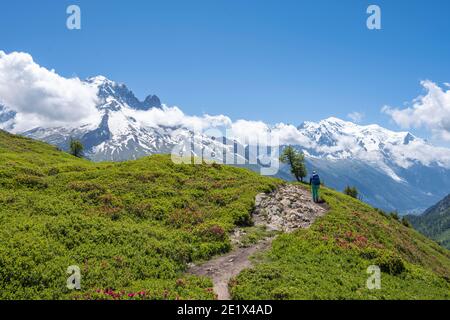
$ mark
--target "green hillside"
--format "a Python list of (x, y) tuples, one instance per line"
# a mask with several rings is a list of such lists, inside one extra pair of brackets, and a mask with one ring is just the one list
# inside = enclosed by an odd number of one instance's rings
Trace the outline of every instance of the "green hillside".
[[(256, 268), (242, 272), (232, 283), (230, 288), (234, 299), (450, 299), (450, 252), (392, 217), (346, 195), (327, 189), (322, 196), (330, 206), (331, 210), (326, 216), (319, 218), (308, 230), (299, 230), (291, 234), (285, 234), (276, 239), (271, 250), (258, 258), (258, 264)], [(381, 270), (381, 290), (368, 290), (365, 285), (368, 278), (367, 269), (371, 265), (378, 265)]]
[(414, 216), (410, 215), (407, 218), (418, 231), (429, 237), (448, 249), (450, 249), (450, 195), (449, 195), (443, 199), (433, 206), (428, 209), (422, 214), (418, 216)]
[[(156, 156), (120, 163), (94, 163), (73, 157), (46, 144), (0, 132), (0, 299), (102, 299), (106, 298), (141, 299), (214, 299), (211, 280), (184, 275), (189, 262), (204, 260), (231, 249), (228, 233), (237, 225), (249, 224), (256, 193), (272, 191), (282, 181), (261, 176), (248, 170), (219, 165), (174, 165), (168, 156)], [(309, 229), (276, 238), (271, 252), (258, 257), (259, 264), (252, 270), (243, 271), (230, 286), (236, 299), (259, 298), (295, 299), (300, 298), (450, 298), (450, 253), (412, 229), (358, 201), (328, 189), (324, 197), (331, 209), (327, 216), (321, 218)], [(366, 267), (377, 263), (382, 269), (382, 291), (365, 290)], [(67, 266), (80, 266), (82, 291), (72, 292), (66, 288)]]
[(190, 261), (205, 259), (230, 249), (230, 243), (227, 234), (235, 225), (248, 223), (256, 193), (273, 190), (280, 181), (262, 177), (248, 170), (216, 165), (174, 165), (168, 156), (154, 156), (135, 161), (120, 163), (93, 163), (75, 158), (46, 144), (0, 132), (0, 299), (57, 299), (74, 297), (66, 287), (67, 267), (77, 265), (81, 268), (82, 282), (82, 298), (106, 297), (95, 291), (112, 289), (116, 295), (123, 290), (128, 294), (145, 291), (147, 297), (158, 299), (214, 298), (209, 280), (181, 276)]

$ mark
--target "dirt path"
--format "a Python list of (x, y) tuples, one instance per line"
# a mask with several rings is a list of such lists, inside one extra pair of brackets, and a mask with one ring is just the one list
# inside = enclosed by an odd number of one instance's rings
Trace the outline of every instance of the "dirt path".
[[(276, 191), (270, 194), (260, 194), (256, 196), (255, 203), (256, 208), (253, 214), (253, 219), (256, 226), (262, 226), (269, 230), (273, 230), (285, 232), (291, 232), (299, 228), (307, 228), (314, 222), (316, 218), (325, 214), (327, 210), (326, 206), (317, 204), (311, 201), (311, 197), (310, 193), (299, 186), (293, 185), (286, 185), (281, 187)], [(275, 236), (268, 236), (257, 243), (246, 247), (241, 247), (237, 246), (229, 253), (215, 258), (203, 264), (191, 267), (187, 272), (195, 275), (208, 277), (212, 279), (215, 292), (219, 300), (228, 300), (231, 298), (228, 288), (229, 281), (243, 270), (252, 266), (250, 259), (251, 256), (258, 252), (262, 252), (269, 249)], [(242, 232), (234, 232), (239, 236), (243, 234)], [(239, 239), (234, 239), (236, 243), (239, 243)]]
[(256, 244), (246, 248), (237, 248), (231, 252), (213, 259), (202, 265), (192, 267), (189, 271), (189, 273), (201, 276), (205, 276), (212, 279), (214, 286), (214, 292), (216, 293), (219, 300), (230, 300), (230, 296), (228, 288), (228, 284), (231, 279), (239, 274), (243, 269), (251, 267), (251, 263), (249, 257), (258, 252), (264, 251), (269, 248), (273, 238), (268, 238), (261, 241)]

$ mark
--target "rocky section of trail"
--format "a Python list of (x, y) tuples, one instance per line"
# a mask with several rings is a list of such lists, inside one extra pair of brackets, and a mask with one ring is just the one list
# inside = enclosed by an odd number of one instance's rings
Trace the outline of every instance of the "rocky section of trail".
[(265, 225), (268, 229), (286, 232), (288, 233), (300, 228), (306, 228), (312, 224), (317, 218), (325, 214), (327, 209), (325, 205), (317, 204), (312, 201), (310, 193), (299, 186), (295, 185), (287, 185), (270, 194), (258, 194), (255, 201), (255, 210), (253, 217), (256, 225)]
[(253, 220), (256, 227), (262, 227), (268, 230), (266, 237), (261, 238), (258, 242), (248, 246), (240, 246), (241, 240), (246, 235), (246, 231), (242, 228), (237, 228), (232, 235), (232, 241), (235, 247), (230, 253), (215, 258), (203, 264), (192, 266), (188, 271), (188, 273), (200, 276), (205, 276), (211, 278), (213, 282), (215, 292), (219, 300), (226, 300), (230, 299), (228, 284), (231, 279), (239, 274), (243, 269), (251, 267), (250, 257), (256, 253), (269, 249), (272, 242), (275, 237), (270, 231), (290, 232), (300, 228), (307, 228), (319, 217), (324, 215), (327, 210), (326, 206), (317, 204), (312, 201), (310, 193), (299, 185), (285, 185), (270, 194), (257, 194), (255, 201), (255, 210), (253, 214)]

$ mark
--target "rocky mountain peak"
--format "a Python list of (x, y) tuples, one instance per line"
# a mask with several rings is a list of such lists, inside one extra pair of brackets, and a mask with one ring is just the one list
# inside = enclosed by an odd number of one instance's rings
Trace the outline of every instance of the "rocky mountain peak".
[(411, 142), (415, 140), (416, 138), (415, 136), (408, 132), (405, 136), (403, 143), (403, 144), (407, 145)]
[(104, 109), (114, 111), (118, 111), (121, 107), (126, 106), (136, 110), (148, 110), (152, 108), (160, 108), (162, 105), (160, 99), (155, 95), (148, 95), (144, 101), (140, 101), (130, 89), (124, 84), (117, 83), (101, 75), (93, 77), (87, 79), (86, 82), (97, 87), (98, 89), (98, 95), (101, 100), (101, 105), (98, 106), (99, 109)]

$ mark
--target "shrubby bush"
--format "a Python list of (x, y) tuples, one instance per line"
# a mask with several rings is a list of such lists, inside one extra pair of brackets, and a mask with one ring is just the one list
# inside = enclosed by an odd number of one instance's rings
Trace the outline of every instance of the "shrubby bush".
[(380, 267), (381, 271), (393, 275), (398, 275), (405, 271), (405, 265), (402, 259), (397, 254), (390, 252), (384, 252), (376, 258), (374, 264)]
[(15, 179), (16, 183), (21, 186), (24, 186), (29, 188), (42, 189), (46, 189), (48, 186), (48, 184), (42, 177), (25, 174), (20, 174), (15, 177)]

